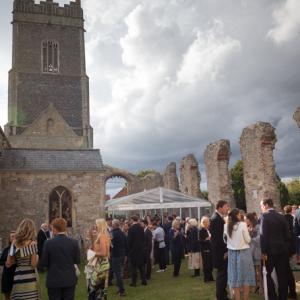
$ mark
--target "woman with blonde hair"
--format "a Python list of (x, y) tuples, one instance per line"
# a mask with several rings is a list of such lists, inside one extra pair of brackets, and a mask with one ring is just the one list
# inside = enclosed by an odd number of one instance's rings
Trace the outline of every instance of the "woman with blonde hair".
[(201, 248), (201, 252), (203, 265), (204, 278), (204, 282), (209, 282), (214, 281), (212, 274), (213, 268), (212, 260), (211, 243), (211, 235), (209, 230), (210, 222), (209, 218), (207, 216), (203, 216), (201, 220), (199, 235)]
[(169, 232), (170, 248), (172, 256), (173, 266), (174, 264), (173, 275), (176, 278), (179, 274), (180, 269), (181, 265), (181, 260), (183, 255), (184, 249), (183, 236), (180, 230), (180, 220), (175, 219), (172, 223), (172, 227)]
[(36, 269), (38, 261), (38, 254), (37, 244), (35, 240), (36, 236), (36, 231), (34, 222), (30, 219), (23, 219), (19, 225), (15, 235), (15, 239), (12, 244), (10, 250), (7, 260), (7, 264), (10, 265), (16, 264), (16, 268), (14, 278), (13, 287), (11, 295), (11, 300), (20, 300), (24, 299), (31, 300), (39, 300), (38, 278)]
[(96, 220), (97, 234), (92, 241), (92, 245), (91, 249), (93, 254), (89, 259), (88, 264), (86, 269), (88, 284), (89, 300), (96, 300), (100, 299), (107, 300), (107, 292), (109, 272), (109, 266), (110, 246), (111, 240), (106, 220), (102, 218)]

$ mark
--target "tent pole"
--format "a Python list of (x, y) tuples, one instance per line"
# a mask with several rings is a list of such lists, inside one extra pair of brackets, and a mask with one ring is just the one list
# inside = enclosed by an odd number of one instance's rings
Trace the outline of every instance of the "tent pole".
[(198, 207), (198, 221), (200, 221), (200, 207)]
[(180, 219), (182, 219), (182, 208), (179, 209)]
[(191, 214), (191, 208), (189, 208), (189, 217), (191, 218), (192, 217)]

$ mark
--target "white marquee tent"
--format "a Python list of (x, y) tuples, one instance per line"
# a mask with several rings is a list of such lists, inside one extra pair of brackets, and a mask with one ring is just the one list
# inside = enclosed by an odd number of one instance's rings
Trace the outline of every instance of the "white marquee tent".
[(197, 217), (199, 220), (201, 216), (210, 212), (211, 207), (211, 203), (204, 199), (194, 197), (172, 190), (160, 187), (114, 199), (108, 200), (105, 205), (108, 214), (114, 215), (123, 215), (128, 216), (128, 213), (133, 214), (138, 214), (143, 217), (147, 214), (152, 214), (150, 215), (158, 214), (162, 215), (167, 212), (171, 214), (175, 212), (182, 217)]

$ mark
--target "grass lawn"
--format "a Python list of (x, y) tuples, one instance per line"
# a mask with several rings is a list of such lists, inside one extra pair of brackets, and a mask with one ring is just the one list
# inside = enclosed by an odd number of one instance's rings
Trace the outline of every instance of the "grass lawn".
[[(129, 280), (125, 280), (126, 297), (124, 298), (135, 300), (146, 300), (150, 299), (165, 300), (169, 299), (176, 300), (215, 300), (215, 283), (205, 284), (204, 285), (202, 273), (200, 278), (190, 278), (191, 273), (187, 269), (187, 260), (183, 261), (180, 277), (174, 278), (172, 276), (173, 266), (169, 266), (167, 272), (163, 273), (157, 273), (153, 269), (153, 278), (149, 281), (147, 286), (141, 286), (139, 281), (137, 287), (135, 288), (129, 286)], [(76, 289), (76, 300), (83, 300), (87, 299), (86, 285), (85, 280), (85, 275), (83, 272), (83, 265), (81, 265), (81, 274), (79, 278), (79, 282)], [(108, 300), (121, 299), (117, 294), (116, 296), (117, 290), (116, 285), (109, 288)], [(47, 300), (47, 292), (45, 286), (45, 274), (41, 274), (42, 299)], [(262, 298), (251, 294), (251, 300), (262, 299)]]

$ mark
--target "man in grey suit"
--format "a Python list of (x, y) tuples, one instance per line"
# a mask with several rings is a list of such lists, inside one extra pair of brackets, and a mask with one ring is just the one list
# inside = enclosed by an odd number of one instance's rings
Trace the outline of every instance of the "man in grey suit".
[(74, 265), (80, 263), (80, 253), (79, 246), (76, 240), (75, 240), (66, 236), (67, 224), (66, 219), (60, 218), (55, 218), (52, 223), (54, 238), (46, 241), (44, 245), (42, 258), (40, 264), (48, 269), (46, 284), (48, 291), (49, 300), (74, 300), (75, 288), (77, 281), (76, 273)]

